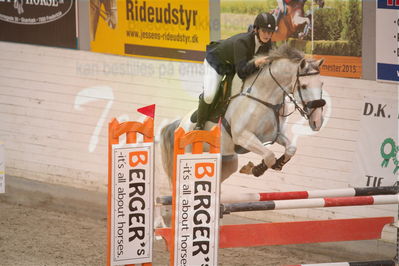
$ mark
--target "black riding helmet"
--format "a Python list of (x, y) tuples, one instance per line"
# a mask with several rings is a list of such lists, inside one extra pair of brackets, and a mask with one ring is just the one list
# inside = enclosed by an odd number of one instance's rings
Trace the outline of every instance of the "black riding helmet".
[(265, 29), (270, 32), (275, 32), (276, 28), (276, 23), (275, 19), (273, 15), (269, 13), (263, 13), (265, 12), (258, 14), (254, 22), (254, 27), (255, 29), (259, 29), (260, 28)]

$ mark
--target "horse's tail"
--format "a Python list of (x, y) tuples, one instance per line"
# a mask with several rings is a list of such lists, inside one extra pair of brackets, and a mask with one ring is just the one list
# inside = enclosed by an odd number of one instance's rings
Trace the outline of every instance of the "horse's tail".
[(169, 178), (170, 184), (171, 184), (173, 172), (173, 163), (174, 141), (174, 133), (176, 129), (177, 129), (179, 125), (181, 120), (177, 120), (165, 126), (161, 131), (161, 135), (160, 142), (162, 158), (162, 162), (164, 170), (167, 174)]

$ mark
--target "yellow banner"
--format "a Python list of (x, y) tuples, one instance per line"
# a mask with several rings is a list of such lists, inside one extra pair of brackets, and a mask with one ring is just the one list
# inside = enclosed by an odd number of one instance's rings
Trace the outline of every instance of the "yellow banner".
[(98, 0), (90, 0), (90, 9), (91, 51), (122, 55), (131, 55), (155, 58), (174, 59), (189, 61), (203, 61), (205, 53), (205, 49), (210, 40), (210, 31), (209, 0), (171, 0), (167, 1), (151, 0), (106, 0), (102, 2)]

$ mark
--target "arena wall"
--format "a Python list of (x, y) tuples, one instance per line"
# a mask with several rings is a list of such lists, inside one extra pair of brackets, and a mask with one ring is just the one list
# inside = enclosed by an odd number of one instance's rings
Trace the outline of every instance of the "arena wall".
[[(163, 61), (107, 55), (88, 52), (12, 43), (0, 42), (0, 65), (2, 70), (0, 76), (0, 141), (4, 142), (6, 153), (6, 174), (44, 182), (105, 192), (107, 184), (107, 127), (111, 117), (117, 117), (120, 121), (133, 120), (143, 121), (144, 116), (137, 113), (135, 109), (151, 104), (156, 104), (155, 128), (157, 136), (164, 125), (183, 116), (197, 105), (197, 97), (201, 90), (202, 64)], [(345, 188), (350, 186), (356, 142), (359, 133), (359, 124), (365, 97), (388, 98), (397, 97), (397, 86), (373, 81), (324, 77), (324, 94), (328, 101), (325, 125), (321, 131), (312, 135), (303, 135), (307, 126), (297, 113), (290, 117), (287, 129), (293, 138), (297, 139), (298, 149), (297, 154), (281, 172), (270, 171), (258, 178), (236, 174), (222, 185), (222, 191), (232, 193), (249, 192), (307, 190)], [(260, 220), (276, 221), (384, 216), (397, 216), (397, 206), (376, 206), (369, 207), (333, 208), (243, 213), (239, 215)], [(161, 166), (159, 153), (157, 153), (156, 166), (157, 194), (166, 194), (169, 185)], [(258, 163), (260, 159), (252, 154), (240, 156), (240, 167), (249, 160)], [(384, 238), (393, 241), (395, 236), (393, 228), (387, 228)], [(279, 155), (283, 149), (274, 145), (272, 149)]]

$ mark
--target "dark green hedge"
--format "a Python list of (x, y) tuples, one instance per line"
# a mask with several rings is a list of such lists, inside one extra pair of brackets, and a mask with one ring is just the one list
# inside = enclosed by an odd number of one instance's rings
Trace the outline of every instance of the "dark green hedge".
[[(323, 41), (314, 41), (313, 54), (326, 55), (331, 55), (352, 56), (361, 56), (361, 53), (357, 46), (352, 44), (348, 41), (327, 41), (321, 40)], [(288, 40), (289, 45), (295, 47), (300, 50), (308, 54), (312, 54), (311, 45), (311, 41), (292, 39)]]

